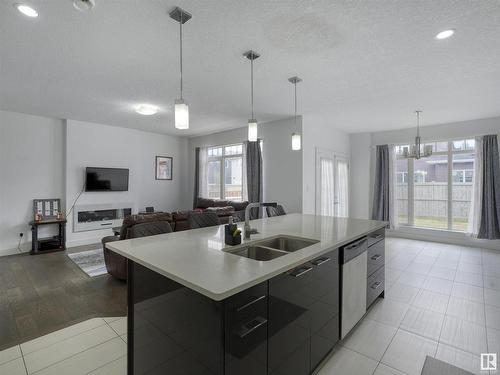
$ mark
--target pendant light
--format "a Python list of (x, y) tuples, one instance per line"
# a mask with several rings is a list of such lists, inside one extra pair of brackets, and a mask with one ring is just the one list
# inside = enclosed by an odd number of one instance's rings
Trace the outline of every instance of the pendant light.
[(192, 18), (191, 14), (178, 7), (176, 7), (169, 12), (169, 16), (173, 19), (179, 23), (180, 29), (180, 94), (180, 98), (175, 100), (174, 111), (174, 118), (175, 128), (180, 129), (189, 129), (189, 108), (187, 103), (183, 97), (183, 65), (182, 34), (182, 25), (188, 21)]
[(411, 146), (409, 151), (407, 146), (403, 150), (403, 157), (409, 159), (419, 159), (423, 157), (430, 157), (432, 154), (432, 145), (425, 145), (423, 155), (422, 152), (421, 145), (420, 128), (419, 130), (420, 124), (420, 116), (422, 112), (420, 109), (415, 111), (416, 116), (417, 128), (417, 134), (415, 138), (415, 143)]
[[(287, 80), (294, 85), (294, 118), (295, 128), (297, 128), (297, 83), (301, 82), (303, 80), (296, 76), (292, 77)], [(301, 134), (299, 133), (294, 133), (296, 132), (292, 133), (292, 150), (295, 151), (301, 150)]]
[(251, 64), (251, 119), (248, 120), (248, 141), (253, 142), (257, 141), (258, 137), (258, 124), (255, 118), (254, 113), (254, 96), (253, 73), (253, 61), (261, 55), (251, 50), (244, 53), (243, 56), (250, 60)]

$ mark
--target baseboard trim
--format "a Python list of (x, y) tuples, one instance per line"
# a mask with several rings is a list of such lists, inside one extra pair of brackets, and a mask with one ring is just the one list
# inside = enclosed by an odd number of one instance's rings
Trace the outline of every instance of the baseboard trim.
[(439, 230), (407, 227), (401, 227), (396, 230), (390, 229), (386, 230), (388, 236), (410, 239), (452, 244), (462, 246), (476, 247), (494, 250), (500, 250), (500, 240), (488, 240), (473, 238), (463, 233)]

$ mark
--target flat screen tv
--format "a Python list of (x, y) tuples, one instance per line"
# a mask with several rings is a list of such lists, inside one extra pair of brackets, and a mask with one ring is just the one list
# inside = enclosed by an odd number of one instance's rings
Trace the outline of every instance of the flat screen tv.
[(104, 191), (128, 191), (129, 169), (113, 168), (86, 167), (86, 176), (85, 191), (89, 192)]

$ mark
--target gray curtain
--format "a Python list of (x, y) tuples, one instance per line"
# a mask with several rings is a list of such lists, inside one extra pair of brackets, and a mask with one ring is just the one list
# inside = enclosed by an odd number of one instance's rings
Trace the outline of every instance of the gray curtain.
[[(262, 154), (260, 144), (260, 139), (255, 142), (246, 142), (246, 150), (247, 182), (248, 202), (261, 202), (263, 197), (263, 177)], [(254, 218), (259, 216), (259, 209), (252, 209), (252, 217)]]
[(390, 187), (389, 180), (390, 162), (389, 157), (389, 145), (380, 145), (376, 147), (375, 185), (374, 190), (373, 203), (371, 215), (372, 220), (376, 220), (389, 221), (389, 216), (390, 198), (389, 191)]
[(194, 188), (193, 205), (193, 209), (197, 208), (197, 203), (199, 195), (199, 177), (200, 179), (199, 173), (200, 157), (199, 159), (200, 153), (200, 148), (198, 147), (196, 148), (195, 149), (195, 169)]
[(500, 239), (500, 164), (497, 135), (488, 135), (483, 137), (483, 174), (481, 211), (481, 215), (478, 234), (478, 238), (487, 239)]

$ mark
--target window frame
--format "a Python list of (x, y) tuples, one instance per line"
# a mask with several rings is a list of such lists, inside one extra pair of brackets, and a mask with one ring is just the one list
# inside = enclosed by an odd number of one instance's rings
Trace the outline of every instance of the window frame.
[[(453, 187), (455, 183), (465, 183), (465, 171), (474, 171), (474, 169), (459, 169), (463, 172), (464, 182), (457, 182), (453, 181), (453, 156), (459, 154), (475, 154), (476, 150), (476, 144), (473, 149), (469, 148), (467, 142), (475, 137), (466, 137), (463, 138), (443, 140), (435, 140), (422, 142), (423, 145), (430, 144), (434, 144), (432, 156), (447, 156), (448, 173), (447, 182), (447, 229), (415, 226), (415, 199), (414, 195), (415, 183), (414, 173), (415, 159), (410, 158), (406, 159), (401, 154), (396, 152), (396, 160), (407, 160), (407, 172), (396, 172), (396, 175), (400, 173), (407, 173), (407, 181), (402, 183), (407, 183), (408, 187), (408, 223), (401, 223), (400, 226), (432, 230), (441, 230), (461, 233), (465, 232), (453, 229)], [(448, 145), (447, 151), (434, 151), (437, 147), (437, 143), (444, 143), (445, 141)], [(464, 141), (464, 149), (456, 150), (454, 147), (454, 142), (459, 142)], [(409, 144), (407, 142), (395, 144), (395, 150), (401, 150)], [(413, 176), (411, 179), (409, 176)]]
[[(207, 165), (205, 168), (207, 167), (209, 162), (214, 161), (220, 161), (219, 182), (220, 186), (219, 199), (222, 200), (229, 200), (226, 198), (225, 179), (225, 167), (226, 159), (242, 158), (242, 177), (244, 172), (243, 169), (243, 143), (232, 143), (228, 144), (212, 146), (207, 147)], [(241, 153), (237, 154), (230, 154), (226, 155), (226, 148), (233, 146), (241, 146)], [(220, 148), (222, 149), (220, 156), (209, 156), (209, 150)], [(245, 200), (244, 199), (243, 194), (243, 184), (242, 186), (241, 201)]]

